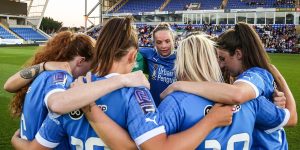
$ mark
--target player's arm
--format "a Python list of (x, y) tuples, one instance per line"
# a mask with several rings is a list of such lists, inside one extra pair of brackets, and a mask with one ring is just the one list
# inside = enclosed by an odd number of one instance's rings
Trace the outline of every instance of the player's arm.
[(88, 106), (86, 106), (83, 110), (90, 124), (98, 135), (110, 149), (118, 149), (135, 150), (137, 149), (136, 145), (127, 132), (111, 119), (94, 103), (93, 103)]
[[(177, 150), (188, 149), (196, 149), (203, 141), (206, 137), (214, 128), (231, 124), (232, 120), (232, 106), (225, 106), (220, 104), (216, 104), (210, 111), (206, 116), (193, 126), (190, 128), (184, 131), (174, 134), (171, 135), (161, 134), (150, 139), (146, 141), (140, 145), (141, 148), (146, 150), (151, 149), (158, 149), (162, 150), (167, 149)], [(189, 139), (187, 140), (182, 140), (184, 139)]]
[[(87, 81), (89, 82), (87, 84), (83, 84), (83, 77), (79, 77), (76, 81), (78, 85), (65, 91), (61, 92), (57, 92), (50, 95), (47, 100), (47, 104), (50, 110), (53, 112), (61, 114), (67, 113), (74, 110), (81, 108), (93, 102), (99, 98), (113, 91), (123, 87), (129, 87), (144, 86), (148, 88), (150, 87), (149, 82), (141, 71), (137, 71), (132, 73), (119, 75), (111, 77), (107, 79), (94, 82)], [(92, 75), (88, 74), (86, 79), (91, 81), (91, 76)]]
[(240, 104), (250, 100), (256, 97), (256, 92), (253, 87), (246, 83), (242, 82), (237, 82), (232, 85), (224, 83), (210, 82), (207, 81), (203, 82), (178, 81), (177, 81), (171, 85), (161, 93), (161, 97), (162, 99), (168, 95), (169, 94), (175, 91), (182, 91), (202, 96), (215, 102), (226, 104)]
[[(167, 149), (177, 150), (188, 149), (195, 149), (215, 127), (228, 125), (231, 124), (232, 118), (232, 106), (225, 106), (218, 104), (211, 109), (207, 116), (206, 116), (195, 125), (191, 128), (185, 131), (175, 134), (168, 136), (164, 133), (158, 135), (148, 140), (140, 145), (141, 148), (146, 150), (149, 149), (156, 149), (160, 150)], [(109, 118), (106, 114), (101, 111), (99, 107), (95, 107), (95, 105), (92, 105), (89, 112), (86, 115), (90, 123), (99, 137), (112, 149), (137, 149), (135, 144), (130, 137), (127, 132)], [(188, 140), (181, 140), (183, 139), (190, 139)]]
[[(290, 114), (290, 118), (286, 126), (295, 126), (297, 123), (298, 118), (297, 116), (296, 105), (295, 100), (291, 91), (287, 83), (282, 75), (277, 68), (273, 65), (272, 64), (272, 68), (275, 74), (275, 76), (279, 77), (279, 79), (282, 84), (280, 84), (284, 87), (279, 87), (279, 90), (281, 90), (286, 98), (285, 105), (288, 110), (289, 110)], [(278, 91), (275, 91), (275, 95), (278, 95)], [(274, 98), (275, 103), (276, 102), (276, 98)]]
[(42, 62), (42, 63), (25, 68), (13, 75), (5, 82), (4, 87), (5, 90), (12, 93), (16, 92), (26, 85), (30, 83), (37, 75), (46, 70), (67, 70), (67, 67), (66, 62)]
[(50, 150), (50, 148), (45, 147), (40, 144), (35, 140), (31, 141), (28, 141), (24, 139), (20, 138), (20, 133), (19, 129), (18, 129), (13, 136), (11, 140), (12, 146), (15, 148), (13, 149), (20, 150), (29, 150), (27, 149), (32, 150)]
[(277, 131), (283, 127), (288, 125), (289, 123), (290, 117), (291, 115), (288, 109), (284, 108), (280, 108), (275, 105), (270, 101), (264, 97), (262, 96), (258, 97), (250, 102), (256, 106), (252, 106), (256, 108), (255, 111), (256, 111), (255, 128), (262, 130), (263, 130), (267, 133), (272, 133), (276, 131)]

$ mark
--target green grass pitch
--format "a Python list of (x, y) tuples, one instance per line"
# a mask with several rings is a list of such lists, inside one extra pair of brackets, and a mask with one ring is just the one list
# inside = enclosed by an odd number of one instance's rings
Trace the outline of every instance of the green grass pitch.
[[(289, 86), (293, 93), (298, 107), (297, 110), (299, 116), (300, 98), (300, 55), (282, 54), (269, 54), (273, 64), (279, 69), (284, 76), (289, 85)], [(20, 69), (22, 65), (34, 54), (36, 47), (0, 47), (0, 79), (1, 87), (3, 87), (4, 83), (8, 77)], [(0, 93), (0, 150), (12, 149), (10, 142), (11, 137), (15, 130), (19, 128), (19, 119), (12, 119), (9, 114), (8, 106), (12, 95), (6, 92), (1, 88)], [(299, 125), (294, 128), (286, 128), (287, 136), (289, 144), (289, 148), (292, 150), (300, 150), (299, 138), (300, 140), (300, 129)]]

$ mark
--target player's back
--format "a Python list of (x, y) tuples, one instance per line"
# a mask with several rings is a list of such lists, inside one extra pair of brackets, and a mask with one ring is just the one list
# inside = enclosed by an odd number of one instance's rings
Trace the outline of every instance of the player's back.
[[(155, 107), (154, 103), (152, 99), (148, 99), (150, 95), (149, 91), (142, 87), (138, 88), (123, 88), (114, 91), (96, 100), (96, 104), (113, 120), (124, 129), (128, 131), (133, 139), (139, 139), (139, 137), (145, 134), (148, 134), (147, 131), (157, 128), (163, 127), (159, 121), (158, 122), (159, 117), (155, 120), (155, 124), (151, 124), (151, 123), (143, 128), (139, 128), (137, 127), (147, 123), (146, 117), (155, 118), (157, 114), (155, 112)], [(54, 143), (60, 143), (62, 138), (68, 136), (71, 149), (75, 149), (79, 147), (83, 149), (98, 149), (107, 148), (103, 141), (99, 138), (91, 126), (81, 110), (77, 110), (67, 114), (53, 118), (48, 116), (46, 122), (43, 126), (42, 130), (39, 131), (40, 139), (45, 139)], [(93, 76), (93, 81), (105, 79), (106, 78), (97, 77)], [(58, 131), (55, 133), (48, 133), (48, 131), (53, 130)], [(46, 143), (42, 143), (47, 145), (46, 146), (52, 148)], [(44, 140), (39, 140), (39, 142), (43, 142)]]
[[(49, 79), (53, 81), (52, 77), (54, 79), (56, 74), (59, 74), (63, 71), (45, 71), (39, 75), (32, 83), (29, 88), (26, 94), (22, 112), (21, 121), (20, 128), (21, 126), (21, 134), (22, 138), (25, 138), (29, 140), (33, 140), (41, 125), (48, 113), (48, 111), (44, 101), (44, 99), (47, 93), (47, 88), (49, 83)], [(61, 79), (60, 78), (56, 78), (56, 80), (60, 80), (64, 80), (64, 74)], [(67, 83), (71, 83), (72, 79), (69, 78), (70, 81)]]
[[(268, 107), (269, 104), (272, 109), (276, 109), (274, 105), (263, 97), (258, 99), (255, 99), (241, 105), (237, 106), (233, 116), (233, 120), (231, 125), (229, 126), (214, 129), (206, 138), (205, 141), (196, 149), (203, 149), (207, 148), (216, 149), (250, 149), (252, 142), (252, 133), (256, 122), (260, 123), (265, 121), (262, 116), (267, 115), (260, 109), (264, 108), (258, 106), (268, 104), (264, 107)], [(167, 133), (171, 134), (186, 130), (191, 127), (205, 116), (214, 103), (202, 97), (182, 92), (174, 92), (164, 99), (159, 107), (162, 119), (164, 121)], [(260, 128), (268, 129), (280, 124), (282, 120), (275, 122), (278, 124), (267, 124), (263, 127)], [(277, 114), (274, 113), (269, 116), (271, 118), (276, 117)], [(283, 111), (279, 111), (283, 114), (286, 113)]]
[[(66, 131), (65, 131), (69, 138), (71, 144), (71, 148), (75, 150), (75, 146), (79, 146), (82, 148), (87, 149), (100, 148), (107, 147), (101, 139), (97, 135), (89, 124), (87, 119), (85, 118), (82, 110), (76, 110), (64, 115), (63, 116), (60, 121), (62, 123), (63, 127)], [(124, 88), (112, 92), (102, 97), (95, 102), (102, 110), (104, 112), (113, 120), (119, 125), (126, 130), (126, 110), (128, 103), (128, 98), (126, 98), (126, 94), (130, 88)], [(103, 78), (93, 76), (94, 80), (102, 80)]]

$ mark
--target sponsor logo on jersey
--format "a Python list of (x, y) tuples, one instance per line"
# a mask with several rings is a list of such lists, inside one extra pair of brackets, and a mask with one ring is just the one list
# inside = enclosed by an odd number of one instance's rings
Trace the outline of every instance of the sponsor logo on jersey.
[(60, 125), (60, 123), (56, 118), (50, 117), (50, 119), (58, 125)]
[(156, 121), (156, 116), (154, 116), (153, 119), (149, 118), (149, 117), (144, 120), (147, 122), (152, 122), (156, 125), (158, 125)]
[(84, 113), (83, 112), (83, 111), (79, 109), (80, 110), (76, 110), (69, 113), (70, 118), (73, 120), (77, 120), (81, 119)]
[(207, 115), (210, 110), (212, 107), (212, 105), (207, 105), (204, 109), (204, 115)]
[(234, 106), (233, 110), (234, 108), (233, 112), (234, 110), (233, 114), (234, 113), (238, 112), (241, 108), (241, 105), (234, 105)]
[(154, 68), (153, 72), (151, 76), (152, 80), (156, 80), (156, 76), (158, 67), (158, 64), (154, 64)]
[(152, 104), (152, 100), (151, 97), (150, 97), (145, 89), (136, 89), (135, 92), (135, 94), (137, 101), (143, 112), (145, 114), (152, 112), (155, 112), (155, 107), (153, 103)]
[(104, 112), (106, 112), (108, 109), (107, 105), (98, 105), (99, 108)]

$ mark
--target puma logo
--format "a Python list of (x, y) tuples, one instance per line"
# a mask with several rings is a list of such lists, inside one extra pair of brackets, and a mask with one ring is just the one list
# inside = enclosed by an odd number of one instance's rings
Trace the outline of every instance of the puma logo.
[(155, 115), (153, 119), (147, 118), (144, 120), (147, 122), (152, 122), (157, 125), (158, 125), (155, 119), (156, 119), (156, 117)]

